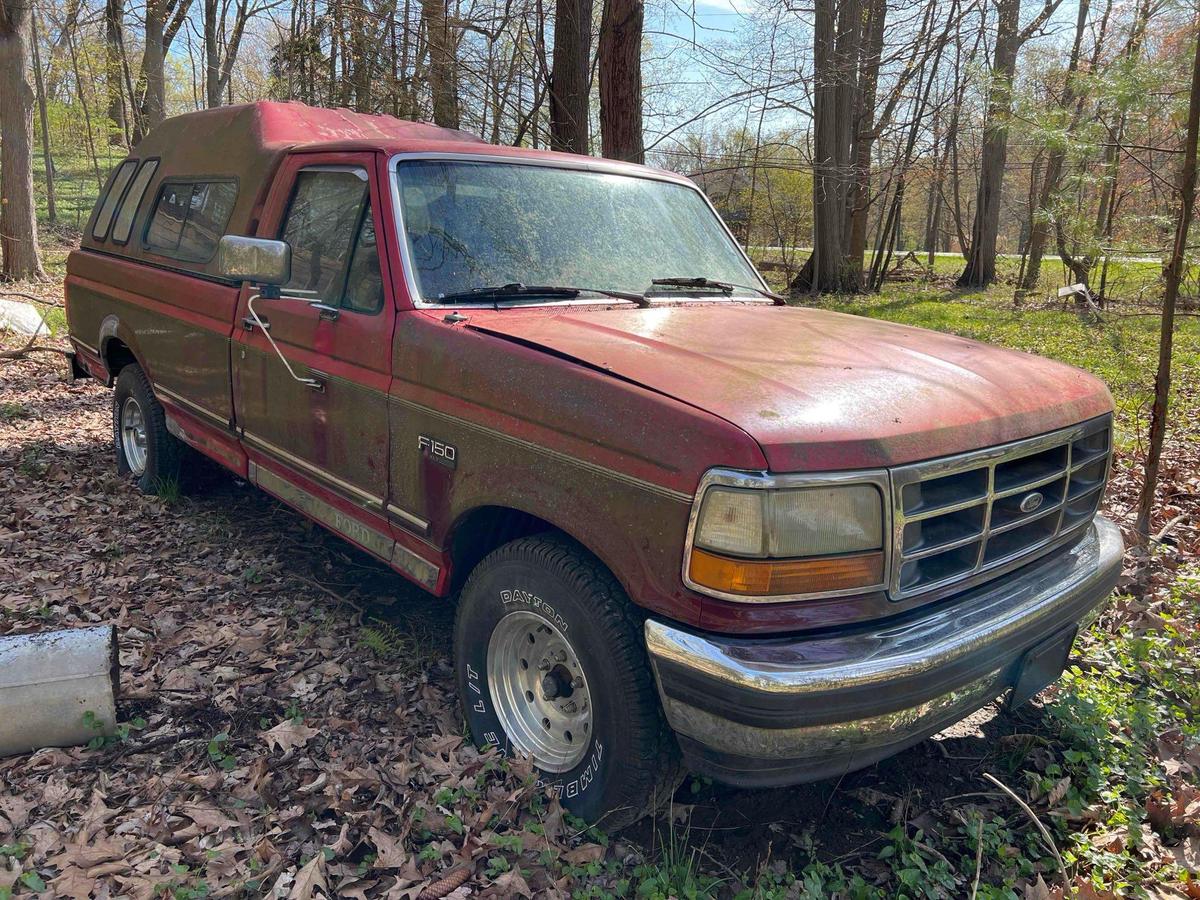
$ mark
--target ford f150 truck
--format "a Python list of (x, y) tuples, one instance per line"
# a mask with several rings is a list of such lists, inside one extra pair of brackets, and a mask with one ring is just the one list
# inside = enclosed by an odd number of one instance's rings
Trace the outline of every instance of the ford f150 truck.
[(186, 474), (191, 452), (205, 455), (457, 606), (453, 649), (463, 713), (476, 743), (531, 757), (546, 787), (579, 815), (617, 827), (668, 795), (684, 767), (734, 785), (770, 786), (843, 775), (920, 741), (1005, 693), (1017, 704), (1060, 675), (1077, 632), (1115, 587), (1123, 547), (1118, 529), (1097, 514), (1112, 449), (1111, 395), (1094, 376), (1055, 362), (939, 333), (785, 304), (770, 292), (701, 191), (678, 174), (580, 156), (498, 146), (429, 125), (286, 103), (256, 103), (178, 116), (155, 128), (114, 171), (69, 262), (65, 293), (77, 369), (114, 386), (113, 429), (117, 466), (151, 493)]

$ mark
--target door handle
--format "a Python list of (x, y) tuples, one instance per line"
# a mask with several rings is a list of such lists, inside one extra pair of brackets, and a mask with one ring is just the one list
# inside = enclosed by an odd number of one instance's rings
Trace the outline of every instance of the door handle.
[[(252, 316), (247, 316), (242, 319), (242, 326), (245, 331), (253, 331), (258, 324)], [(270, 324), (268, 320), (260, 317), (262, 322), (263, 329), (269, 331), (270, 329)]]
[(325, 373), (310, 369), (309, 372), (309, 378), (303, 381), (309, 388), (321, 393), (325, 393), (328, 377)]

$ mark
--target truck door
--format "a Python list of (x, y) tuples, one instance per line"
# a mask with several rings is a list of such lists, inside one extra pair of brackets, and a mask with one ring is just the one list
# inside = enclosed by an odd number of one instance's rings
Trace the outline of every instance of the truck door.
[[(376, 158), (372, 153), (293, 154), (283, 163), (263, 212), (257, 236), (286, 240), (292, 247), (291, 281), (283, 287), (281, 299), (254, 299), (254, 309), (299, 380), (291, 375), (246, 307), (254, 291), (247, 286), (240, 299), (233, 364), (236, 423), (252, 462), (251, 477), (257, 484), (384, 557), (389, 553), (385, 512), (388, 478), (389, 443), (387, 402), (395, 312), (385, 255), (378, 252), (376, 236), (382, 233)], [(319, 301), (324, 310), (288, 296), (297, 295)]]

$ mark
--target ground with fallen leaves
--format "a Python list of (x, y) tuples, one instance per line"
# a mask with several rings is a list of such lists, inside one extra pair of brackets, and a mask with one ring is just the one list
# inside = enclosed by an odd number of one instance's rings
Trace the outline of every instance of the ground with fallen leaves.
[[(1200, 897), (1200, 810), (1196, 672), (1200, 455), (1191, 420), (1172, 431), (1157, 526), (1165, 531), (1151, 553), (1130, 553), (1121, 596), (1081, 645), (1075, 669), (1038, 703), (1009, 714), (990, 708), (943, 736), (841, 781), (775, 791), (737, 791), (694, 780), (684, 783), (670, 809), (614, 838), (584, 827), (536, 791), (529, 770), (474, 749), (464, 734), (448, 659), (451, 609), (282, 506), (220, 471), (202, 465), (198, 491), (175, 499), (149, 498), (114, 473), (109, 392), (93, 382), (69, 382), (61, 356), (49, 353), (0, 364), (0, 635), (111, 621), (120, 632), (121, 670), (120, 733), (79, 748), (51, 749), (0, 761), (0, 897), (34, 895), (78, 898), (243, 896), (454, 897), (674, 896), (803, 897)], [(1133, 451), (1119, 456), (1107, 508), (1123, 522), (1135, 497), (1138, 465)], [(983, 776), (985, 771), (1015, 793), (1029, 810)]]

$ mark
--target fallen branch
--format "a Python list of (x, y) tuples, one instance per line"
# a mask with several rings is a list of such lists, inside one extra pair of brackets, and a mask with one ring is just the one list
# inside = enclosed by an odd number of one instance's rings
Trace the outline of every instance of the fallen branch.
[(34, 345), (36, 338), (36, 334), (26, 345), (18, 349), (12, 350), (0, 350), (0, 360), (10, 361), (20, 359), (31, 353), (53, 353), (68, 357), (70, 356), (70, 352), (64, 349)]
[(51, 301), (29, 294), (17, 291), (0, 290), (0, 295), (7, 297), (17, 297), (37, 304), (54, 308), (65, 308), (64, 303)]

